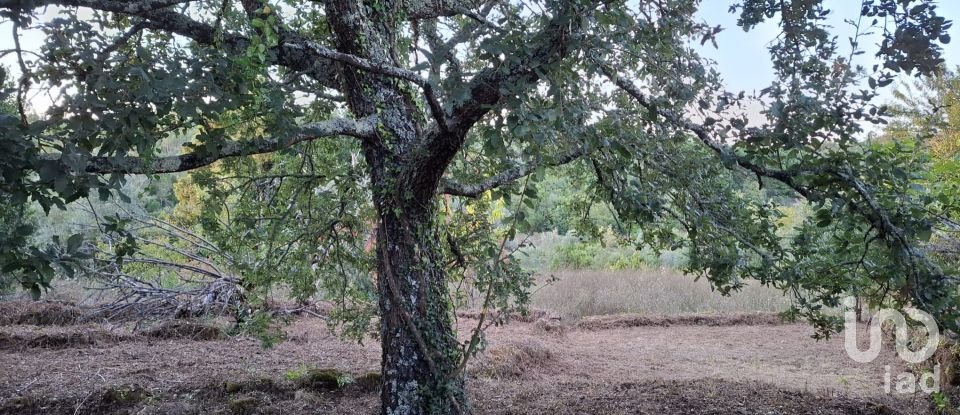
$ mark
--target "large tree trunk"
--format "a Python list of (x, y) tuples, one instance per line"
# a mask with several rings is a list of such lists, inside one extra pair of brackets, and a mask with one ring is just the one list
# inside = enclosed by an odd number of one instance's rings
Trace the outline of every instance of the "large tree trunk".
[[(376, 137), (364, 141), (363, 147), (370, 174), (373, 199), (379, 216), (377, 234), (379, 304), (381, 315), (382, 365), (382, 415), (463, 413), (465, 408), (462, 376), (458, 375), (459, 345), (453, 329), (446, 277), (442, 264), (438, 234), (435, 228), (435, 194), (439, 180), (461, 141), (447, 140), (453, 145), (439, 146), (427, 142), (424, 131), (427, 123), (419, 111), (414, 91), (405, 82), (383, 75), (341, 65), (341, 82), (348, 106), (356, 117), (377, 116)], [(391, 66), (400, 66), (397, 47), (397, 22), (393, 15), (401, 12), (403, 2), (392, 0), (328, 0), (326, 7), (339, 51)]]
[(464, 406), (463, 378), (457, 373), (459, 354), (458, 342), (453, 329), (446, 276), (441, 264), (437, 233), (433, 223), (434, 214), (432, 200), (398, 204), (384, 203), (380, 210), (380, 222), (378, 228), (378, 284), (381, 327), (383, 381), (381, 394), (383, 414), (446, 414), (463, 412)]

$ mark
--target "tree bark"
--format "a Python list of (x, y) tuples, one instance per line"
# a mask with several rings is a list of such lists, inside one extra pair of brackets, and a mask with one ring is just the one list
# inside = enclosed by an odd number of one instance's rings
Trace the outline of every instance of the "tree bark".
[[(440, 414), (463, 413), (465, 408), (463, 378), (458, 374), (459, 344), (454, 332), (446, 278), (435, 220), (435, 197), (440, 179), (451, 157), (433, 157), (438, 151), (451, 149), (425, 145), (426, 122), (417, 105), (416, 91), (408, 82), (342, 64), (340, 78), (348, 107), (356, 118), (375, 117), (374, 137), (363, 141), (364, 156), (368, 165), (374, 204), (378, 213), (377, 241), (379, 306), (381, 315), (382, 369), (381, 413), (385, 415)], [(397, 22), (392, 17), (401, 11), (402, 2), (387, 0), (372, 2), (353, 0), (328, 0), (326, 6), (338, 51), (362, 58), (374, 65), (399, 66), (397, 43)]]
[(457, 372), (459, 357), (459, 344), (453, 329), (446, 277), (442, 264), (438, 233), (435, 227), (433, 200), (427, 200), (393, 203), (378, 203), (380, 218), (378, 229), (378, 288), (381, 317), (382, 365), (383, 380), (381, 393), (382, 409), (383, 415), (464, 413), (464, 380)]

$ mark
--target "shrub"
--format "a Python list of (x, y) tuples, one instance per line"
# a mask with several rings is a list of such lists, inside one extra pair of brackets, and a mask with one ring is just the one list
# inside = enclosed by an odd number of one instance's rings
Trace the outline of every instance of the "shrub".
[(551, 263), (551, 269), (583, 269), (593, 267), (595, 259), (599, 252), (599, 246), (587, 243), (579, 242), (577, 243), (561, 245), (557, 247)]

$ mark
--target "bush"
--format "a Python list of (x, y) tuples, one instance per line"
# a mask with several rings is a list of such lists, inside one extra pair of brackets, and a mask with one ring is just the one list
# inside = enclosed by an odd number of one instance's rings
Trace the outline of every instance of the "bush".
[(552, 269), (581, 269), (590, 268), (594, 265), (594, 261), (600, 250), (598, 246), (587, 243), (580, 242), (576, 243), (560, 245), (556, 250), (550, 265)]
[(664, 267), (675, 269), (681, 269), (686, 263), (686, 254), (681, 251), (667, 251), (657, 254), (647, 248), (639, 249), (632, 246), (618, 245), (616, 239), (608, 235), (607, 240), (602, 244), (598, 241), (582, 241), (573, 236), (562, 236), (552, 232), (533, 235), (529, 239), (531, 246), (523, 250), (522, 264), (525, 268), (535, 271), (590, 270), (605, 270), (609, 271), (636, 270)]
[(0, 273), (0, 295), (12, 294), (15, 290), (19, 281), (12, 275), (4, 273)]

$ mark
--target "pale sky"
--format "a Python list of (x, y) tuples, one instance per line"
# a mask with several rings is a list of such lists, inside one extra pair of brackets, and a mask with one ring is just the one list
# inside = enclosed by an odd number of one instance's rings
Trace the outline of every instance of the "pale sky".
[[(767, 48), (779, 33), (779, 28), (775, 23), (767, 22), (746, 33), (736, 25), (737, 15), (728, 12), (731, 0), (703, 0), (697, 16), (713, 25), (720, 25), (726, 29), (717, 36), (719, 50), (708, 44), (700, 50), (703, 55), (716, 61), (718, 70), (722, 75), (729, 90), (751, 92), (768, 86), (774, 79)], [(830, 20), (835, 29), (833, 33), (839, 36), (840, 51), (849, 52), (848, 38), (854, 34), (854, 29), (843, 19), (858, 19), (861, 0), (826, 0), (827, 8), (833, 10)], [(939, 1), (938, 14), (954, 21), (954, 25), (949, 31), (952, 41), (944, 47), (944, 57), (949, 68), (953, 68), (960, 64), (960, 0)], [(872, 55), (878, 49), (876, 36), (860, 39), (860, 48), (867, 52), (854, 60), (868, 69), (875, 63)], [(891, 88), (884, 88), (880, 98), (889, 97)], [(871, 22), (864, 17), (864, 27)]]

